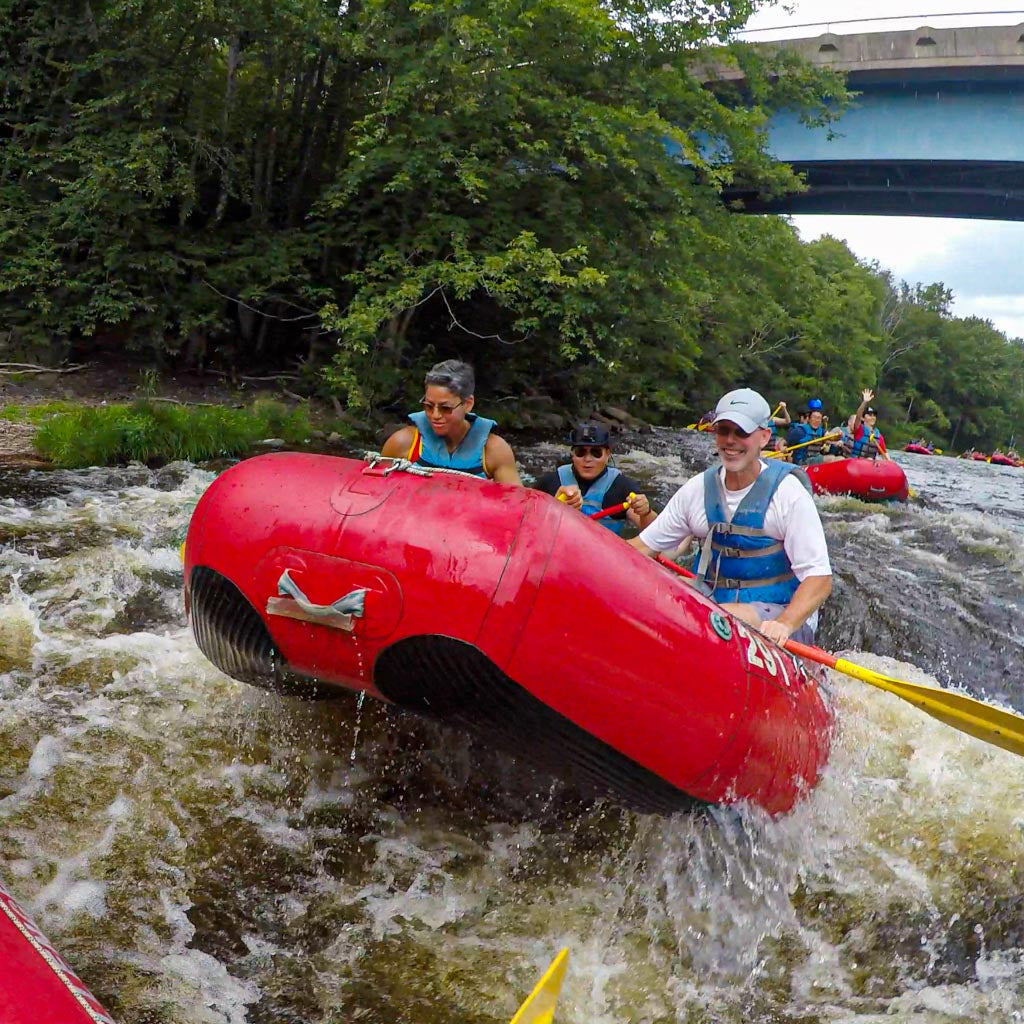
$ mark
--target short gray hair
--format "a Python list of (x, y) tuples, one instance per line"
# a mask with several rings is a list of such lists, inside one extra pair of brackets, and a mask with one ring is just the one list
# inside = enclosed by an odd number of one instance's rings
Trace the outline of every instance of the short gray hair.
[(473, 396), (475, 392), (475, 375), (473, 367), (466, 363), (458, 360), (450, 359), (435, 364), (427, 373), (424, 380), (425, 386), (436, 386), (446, 388), (463, 399)]

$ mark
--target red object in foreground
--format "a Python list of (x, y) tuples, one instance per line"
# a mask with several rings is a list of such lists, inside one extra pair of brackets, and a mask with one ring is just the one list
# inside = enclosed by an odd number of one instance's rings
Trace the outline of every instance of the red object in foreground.
[(605, 508), (593, 513), (589, 514), (588, 518), (592, 520), (597, 520), (623, 511), (629, 508), (630, 502), (627, 501)]
[[(359, 690), (473, 731), (560, 776), (640, 810), (666, 812), (704, 802), (751, 801), (771, 812), (784, 812), (815, 783), (829, 755), (832, 719), (813, 673), (605, 529), (540, 492), (452, 474), (414, 475), (337, 457), (278, 453), (248, 460), (221, 474), (196, 505), (185, 547), (186, 604), (197, 642), (208, 658), (235, 678), (284, 692)], [(357, 590), (365, 590), (362, 614), (346, 614), (358, 601)]]
[(814, 492), (841, 495), (848, 494), (868, 501), (905, 500), (909, 497), (909, 486), (903, 470), (895, 462), (857, 458), (849, 458), (835, 461), (808, 465), (804, 467), (811, 481)]
[(80, 980), (4, 887), (0, 884), (0, 1023), (5, 1024), (114, 1024), (113, 1020), (87, 990)]

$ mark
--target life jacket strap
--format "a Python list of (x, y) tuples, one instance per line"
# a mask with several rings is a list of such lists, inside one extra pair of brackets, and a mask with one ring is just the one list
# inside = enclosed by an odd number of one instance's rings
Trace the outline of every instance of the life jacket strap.
[(763, 528), (749, 527), (732, 523), (716, 523), (712, 532), (721, 534), (741, 536), (761, 537), (765, 536)]
[[(712, 540), (712, 547), (714, 551), (718, 552), (727, 557), (743, 557), (749, 553), (743, 549), (735, 547), (723, 545)], [(769, 546), (758, 548), (756, 554), (762, 556), (773, 554), (783, 550), (784, 546), (782, 542), (777, 542)]]
[(763, 587), (791, 580), (794, 576), (790, 571), (770, 578), (745, 580), (723, 577), (717, 577), (714, 586), (714, 590), (725, 589), (729, 590), (736, 589), (746, 589), (756, 587)]

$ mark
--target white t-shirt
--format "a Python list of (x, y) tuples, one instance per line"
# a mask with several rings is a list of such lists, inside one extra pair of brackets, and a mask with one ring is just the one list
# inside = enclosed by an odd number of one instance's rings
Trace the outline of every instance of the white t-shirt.
[[(830, 576), (832, 572), (822, 524), (812, 497), (798, 479), (789, 473), (781, 482), (772, 498), (765, 516), (764, 528), (767, 535), (781, 542), (797, 579), (802, 582), (807, 576)], [(709, 531), (705, 509), (703, 473), (683, 485), (669, 501), (664, 510), (639, 536), (641, 542), (655, 551), (673, 550), (689, 535), (704, 541)], [(725, 468), (720, 466), (719, 472), (727, 502), (726, 514), (730, 522), (737, 509), (754, 484), (734, 492), (725, 488)]]

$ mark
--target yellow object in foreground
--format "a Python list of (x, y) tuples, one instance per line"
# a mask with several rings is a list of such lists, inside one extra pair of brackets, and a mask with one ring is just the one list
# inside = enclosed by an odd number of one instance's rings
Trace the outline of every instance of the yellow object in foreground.
[(554, 959), (543, 976), (513, 1018), (510, 1024), (552, 1024), (557, 1001), (565, 975), (569, 952), (567, 948), (563, 948)]
[(936, 719), (961, 731), (1024, 757), (1024, 719), (1012, 713), (955, 692), (889, 677), (852, 663), (842, 658), (836, 658), (834, 666), (836, 670), (859, 679), (895, 695), (915, 705)]

